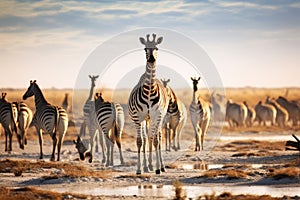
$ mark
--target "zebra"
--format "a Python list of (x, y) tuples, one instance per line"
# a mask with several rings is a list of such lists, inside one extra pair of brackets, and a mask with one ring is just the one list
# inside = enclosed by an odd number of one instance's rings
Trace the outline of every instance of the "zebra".
[(167, 91), (169, 98), (169, 102), (166, 116), (165, 116), (163, 124), (163, 129), (165, 133), (165, 143), (166, 151), (170, 151), (171, 141), (172, 138), (173, 142), (172, 148), (176, 151), (180, 149), (180, 140), (182, 128), (183, 128), (186, 122), (187, 118), (187, 112), (184, 104), (177, 97), (172, 89), (172, 88), (167, 85), (170, 80), (171, 79), (165, 80), (161, 79), (162, 82)]
[(256, 113), (254, 108), (250, 107), (246, 101), (243, 101), (243, 104), (246, 106), (247, 110), (247, 114), (245, 122), (246, 126), (250, 127), (252, 126), (254, 122), (256, 117)]
[(26, 103), (22, 102), (18, 103), (16, 101), (16, 105), (18, 106), (18, 125), (19, 131), (18, 138), (19, 144), (21, 149), (24, 149), (24, 146), (27, 145), (27, 140), (26, 138), (27, 132), (26, 132), (32, 122), (33, 114), (32, 110), (30, 109)]
[(42, 132), (49, 133), (53, 141), (53, 148), (51, 157), (50, 161), (55, 161), (55, 151), (57, 145), (58, 152), (57, 161), (61, 160), (60, 159), (60, 153), (62, 144), (67, 130), (68, 124), (68, 117), (67, 113), (64, 109), (60, 107), (54, 106), (47, 102), (41, 90), (35, 80), (34, 81), (30, 80), (30, 85), (27, 90), (23, 96), (23, 101), (30, 97), (34, 96), (36, 110), (33, 117), (33, 122), (35, 126), (38, 133), (39, 138), (40, 152), (40, 159), (43, 159), (43, 141)]
[(2, 93), (2, 97), (0, 100), (0, 123), (4, 129), (5, 133), (5, 151), (11, 152), (12, 150), (12, 140), (13, 132), (16, 132), (17, 134), (17, 126), (16, 121), (14, 118), (13, 109), (13, 105), (5, 99), (7, 94), (8, 93)]
[(113, 165), (113, 153), (114, 143), (116, 143), (119, 149), (120, 159), (121, 166), (124, 164), (124, 160), (121, 148), (121, 136), (124, 126), (124, 112), (122, 106), (119, 104), (111, 102), (105, 102), (100, 93), (96, 93), (95, 102), (95, 111), (93, 120), (96, 122), (100, 132), (91, 132), (90, 138), (91, 150), (88, 152), (80, 136), (78, 136), (76, 141), (74, 140), (76, 147), (80, 155), (81, 160), (85, 160), (85, 157), (90, 157), (88, 162), (92, 162), (94, 153), (95, 138), (97, 134), (101, 134), (103, 140), (103, 132), (105, 136), (106, 145), (107, 149), (106, 161), (106, 166)]
[[(88, 129), (90, 137), (96, 137), (94, 138), (90, 138), (90, 144), (91, 144), (93, 148), (92, 150), (94, 151), (94, 141), (98, 141), (96, 143), (96, 148), (99, 149), (99, 144), (100, 144), (102, 151), (103, 156), (102, 163), (105, 163), (106, 159), (105, 151), (105, 147), (103, 143), (103, 136), (100, 132), (98, 124), (97, 123), (95, 119), (95, 104), (93, 99), (94, 89), (96, 86), (96, 81), (99, 76), (100, 75), (89, 75), (89, 77), (91, 81), (91, 85), (88, 98), (87, 99), (83, 107), (84, 118), (80, 128), (80, 132), (79, 137), (85, 136), (86, 134), (86, 126)], [(91, 157), (89, 161), (90, 162), (92, 162), (93, 158)], [(95, 132), (99, 132), (99, 133), (95, 134)], [(97, 152), (99, 152), (98, 149)]]
[(193, 126), (195, 134), (195, 140), (196, 142), (195, 147), (195, 151), (199, 151), (203, 150), (203, 144), (205, 137), (206, 133), (208, 129), (211, 117), (211, 112), (210, 108), (209, 103), (203, 100), (197, 92), (198, 90), (198, 81), (199, 83), (201, 77), (198, 78), (198, 79), (190, 77), (193, 83), (193, 96), (192, 101), (189, 108), (191, 119)]
[(258, 121), (259, 125), (264, 124), (262, 125), (266, 126), (266, 122), (269, 121), (271, 122), (271, 125), (275, 125), (277, 112), (276, 108), (273, 105), (269, 104), (263, 104), (262, 101), (260, 101), (256, 104), (255, 108), (256, 114), (256, 120)]
[(248, 110), (245, 104), (243, 103), (241, 103), (233, 102), (230, 98), (227, 102), (225, 120), (228, 121), (230, 127), (232, 127), (236, 126), (236, 127), (240, 126), (244, 126), (248, 115)]
[[(162, 84), (156, 77), (156, 62), (158, 49), (156, 45), (160, 44), (164, 37), (159, 37), (156, 41), (156, 34), (152, 34), (153, 40), (149, 40), (150, 35), (147, 33), (147, 41), (141, 37), (139, 39), (142, 44), (145, 45), (146, 58), (147, 60), (145, 73), (141, 77), (138, 83), (132, 90), (129, 97), (128, 104), (129, 114), (134, 124), (137, 131), (137, 141), (136, 139), (138, 153), (136, 174), (141, 174), (141, 146), (143, 149), (143, 169), (145, 173), (153, 170), (152, 161), (152, 145), (154, 145), (156, 154), (156, 174), (160, 174), (161, 172), (165, 172), (161, 151), (161, 135), (163, 119), (166, 114), (169, 102), (167, 92)], [(147, 167), (146, 146), (147, 139), (148, 140), (149, 150), (148, 166)]]

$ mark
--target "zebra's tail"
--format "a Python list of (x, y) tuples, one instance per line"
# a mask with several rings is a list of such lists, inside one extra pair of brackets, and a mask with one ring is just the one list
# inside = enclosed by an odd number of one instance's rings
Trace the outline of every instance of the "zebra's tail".
[(11, 131), (16, 133), (18, 136), (17, 132), (18, 134), (17, 123), (15, 120), (13, 110), (13, 104), (11, 104), (11, 110), (10, 108), (12, 120), (11, 121), (11, 128), (12, 130)]
[(113, 117), (113, 132), (114, 130), (113, 134), (115, 138), (118, 138), (119, 136), (119, 125), (117, 119), (117, 114), (116, 109), (117, 109), (115, 104), (113, 103), (112, 102)]
[(60, 118), (59, 107), (57, 106), (55, 106), (56, 110), (55, 108), (56, 112), (55, 123), (55, 128), (54, 132), (57, 133), (59, 125), (59, 116)]

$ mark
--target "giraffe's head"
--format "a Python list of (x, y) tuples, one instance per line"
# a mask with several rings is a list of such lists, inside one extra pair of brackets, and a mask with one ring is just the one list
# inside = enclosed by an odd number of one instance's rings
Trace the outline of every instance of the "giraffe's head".
[(167, 85), (170, 81), (170, 79), (161, 79), (162, 82), (164, 87), (167, 87)]
[(193, 90), (196, 91), (198, 90), (198, 87), (197, 87), (199, 80), (200, 82), (201, 77), (200, 77), (197, 79), (196, 77), (194, 78), (191, 77), (191, 79), (193, 83)]
[(99, 76), (99, 75), (94, 76), (90, 75), (89, 76), (89, 77), (91, 80), (92, 87), (95, 87), (96, 85), (96, 81)]
[(34, 95), (34, 89), (37, 85), (36, 80), (32, 81), (31, 79), (30, 84), (30, 85), (27, 90), (23, 96), (23, 100), (25, 100), (30, 97)]
[(156, 45), (161, 43), (163, 39), (163, 37), (159, 37), (156, 41), (156, 34), (152, 34), (152, 36), (153, 38), (151, 42), (149, 38), (151, 36), (148, 34), (146, 35), (147, 39), (147, 40), (141, 37), (139, 39), (142, 44), (145, 45), (145, 49), (147, 62), (151, 63), (155, 63), (155, 62), (157, 58), (157, 53), (158, 49)]

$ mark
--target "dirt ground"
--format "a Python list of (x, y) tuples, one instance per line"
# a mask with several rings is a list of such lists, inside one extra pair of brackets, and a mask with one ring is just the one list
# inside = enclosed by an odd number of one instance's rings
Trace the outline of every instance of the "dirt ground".
[[(13, 149), (11, 153), (4, 152), (4, 137), (1, 135), (0, 158), (0, 187), (7, 189), (18, 189), (23, 192), (29, 191), (28, 187), (44, 191), (59, 192), (59, 194), (65, 194), (62, 198), (84, 199), (89, 197), (98, 198), (123, 198), (127, 199), (146, 198), (168, 198), (185, 197), (194, 198), (206, 195), (220, 195), (224, 192), (230, 192), (240, 194), (263, 195), (269, 195), (274, 197), (295, 196), (300, 194), (300, 154), (296, 151), (285, 151), (285, 142), (293, 139), (291, 135), (293, 133), (300, 135), (298, 129), (284, 130), (275, 129), (261, 132), (259, 127), (242, 131), (224, 127), (222, 133), (212, 136), (208, 133), (204, 151), (200, 152), (193, 151), (194, 145), (192, 131), (183, 132), (182, 149), (178, 151), (166, 152), (163, 144), (163, 154), (167, 172), (157, 175), (153, 172), (145, 173), (139, 176), (135, 174), (137, 153), (136, 152), (135, 137), (127, 133), (129, 129), (124, 132), (122, 146), (125, 161), (125, 165), (120, 165), (118, 150), (114, 148), (114, 167), (105, 167), (102, 161), (102, 152), (96, 154), (96, 158), (93, 163), (79, 160), (79, 156), (72, 141), (77, 135), (75, 127), (70, 127), (62, 149), (62, 162), (49, 162), (52, 144), (49, 135), (44, 135), (44, 160), (39, 160), (39, 144), (32, 127), (29, 131), (28, 144), (24, 150), (20, 149), (16, 141), (13, 142)], [(257, 191), (247, 191), (246, 187), (257, 187)], [(231, 189), (240, 187), (246, 190), (237, 192)], [(180, 194), (178, 194), (178, 187), (175, 183), (180, 183)], [(210, 132), (216, 130), (212, 125)], [(261, 193), (260, 189), (269, 189)], [(211, 190), (217, 187), (222, 189)], [(188, 126), (186, 130), (191, 130)]]

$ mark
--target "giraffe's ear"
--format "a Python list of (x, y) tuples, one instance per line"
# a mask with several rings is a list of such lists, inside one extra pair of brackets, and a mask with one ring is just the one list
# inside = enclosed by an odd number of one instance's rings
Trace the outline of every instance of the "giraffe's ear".
[(163, 37), (159, 37), (157, 40), (156, 44), (160, 44), (163, 40)]
[(142, 44), (146, 45), (146, 42), (144, 38), (140, 37), (139, 39)]

